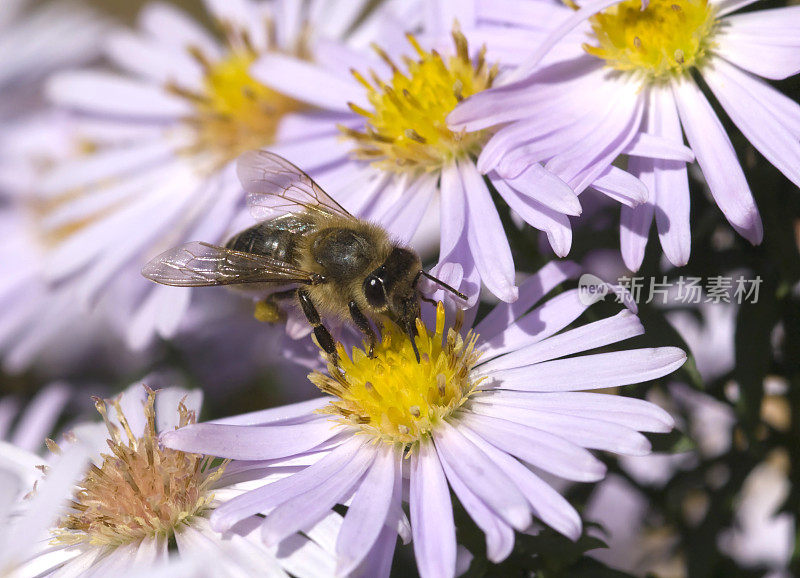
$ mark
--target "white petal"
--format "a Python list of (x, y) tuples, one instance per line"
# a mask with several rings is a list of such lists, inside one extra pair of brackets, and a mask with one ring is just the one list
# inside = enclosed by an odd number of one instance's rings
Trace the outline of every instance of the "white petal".
[[(149, 183), (148, 175), (159, 174), (163, 171), (158, 171), (155, 167), (173, 158), (174, 148), (172, 144), (162, 138), (151, 140), (141, 140), (124, 147), (117, 147), (58, 163), (41, 181), (40, 190), (47, 196), (63, 195), (75, 189), (122, 178), (132, 178), (135, 183), (145, 186)], [(120, 189), (121, 183), (113, 183), (109, 188), (122, 199), (135, 186)], [(104, 188), (89, 191), (86, 197), (90, 197), (103, 194)]]
[(621, 454), (641, 456), (650, 453), (651, 447), (647, 439), (641, 434), (626, 426), (611, 422), (607, 422), (578, 415), (553, 414), (529, 408), (502, 406), (476, 403), (471, 406), (471, 410), (478, 414), (508, 420), (522, 425), (536, 424), (536, 428), (546, 431), (582, 447), (613, 452)]
[(506, 330), (491, 339), (479, 342), (478, 349), (484, 353), (482, 360), (492, 359), (504, 353), (522, 348), (530, 344), (539, 342), (559, 331), (576, 319), (589, 307), (590, 301), (581, 298), (578, 289), (572, 289), (564, 292), (549, 300), (510, 325)]
[(460, 238), (466, 222), (466, 204), (464, 187), (461, 174), (455, 162), (446, 165), (442, 170), (440, 190), (441, 208), (441, 214), (449, 216), (441, 221), (441, 233), (440, 256), (444, 257), (450, 254)]
[(213, 512), (210, 519), (213, 527), (216, 531), (226, 531), (241, 520), (255, 514), (268, 510), (285, 501), (319, 486), (320, 483), (328, 479), (343, 468), (359, 451), (362, 446), (361, 440), (350, 440), (327, 453), (321, 460), (293, 475), (250, 491), (225, 503)]
[(643, 182), (630, 173), (613, 166), (608, 166), (592, 183), (592, 187), (613, 199), (629, 207), (634, 207), (646, 202), (649, 196), (648, 189)]
[[(723, 61), (718, 61), (713, 68), (706, 70), (703, 76), (722, 106), (737, 126), (753, 145), (792, 182), (800, 187), (800, 137), (791, 133), (788, 127), (784, 125), (779, 117), (773, 114), (770, 101), (765, 97), (772, 93), (779, 94), (760, 80)], [(795, 116), (800, 119), (800, 105), (795, 105)], [(754, 85), (762, 90), (758, 98), (754, 94)], [(800, 46), (796, 50), (800, 54)]]
[[(653, 202), (647, 202), (633, 208), (625, 206), (621, 206), (620, 235), (621, 254), (626, 267), (632, 271), (637, 271), (642, 264), (655, 209)], [(649, 167), (652, 163), (649, 159), (633, 157), (629, 161), (629, 169), (635, 174), (652, 190), (652, 172), (642, 167)]]
[(576, 278), (580, 271), (580, 267), (575, 263), (568, 261), (551, 261), (525, 280), (519, 288), (519, 299), (513, 303), (500, 303), (482, 319), (475, 328), (475, 332), (479, 334), (483, 341), (488, 341), (497, 335), (528, 310), (555, 287), (567, 279)]
[(524, 198), (512, 188), (507, 185), (505, 181), (492, 171), (490, 178), (493, 185), (512, 209), (526, 222), (535, 228), (545, 232), (553, 250), (559, 258), (566, 256), (569, 252), (571, 247), (572, 235), (569, 218), (564, 215), (553, 210), (530, 198)]
[(352, 459), (345, 463), (342, 468), (304, 493), (286, 499), (268, 514), (262, 528), (262, 537), (268, 545), (277, 545), (283, 540), (298, 531), (304, 531), (322, 519), (337, 504), (344, 502), (344, 498), (349, 495), (373, 462), (377, 454), (372, 447), (362, 446)]
[(607, 468), (587, 450), (548, 432), (501, 419), (465, 412), (459, 419), (462, 424), (495, 447), (543, 470), (565, 479), (587, 482), (600, 480), (604, 475)]
[[(795, 24), (795, 29), (789, 32), (785, 40), (781, 38), (780, 33), (772, 30), (762, 30), (758, 32), (749, 34), (735, 27), (725, 28), (716, 41), (719, 47), (714, 51), (724, 59), (754, 74), (774, 80), (782, 80), (800, 72), (800, 42), (797, 38), (796, 28), (799, 24)], [(725, 19), (727, 24), (729, 20), (749, 16), (749, 14), (745, 14)], [(769, 9), (761, 12), (771, 12)]]
[(476, 370), (476, 375), (488, 375), (495, 371), (529, 365), (590, 350), (621, 341), (644, 333), (644, 328), (638, 318), (626, 309), (614, 316), (587, 324), (550, 337), (492, 359), (484, 363), (483, 360)]
[(156, 431), (160, 432), (176, 428), (180, 423), (178, 407), (181, 403), (190, 411), (194, 411), (196, 415), (200, 414), (203, 398), (203, 392), (199, 389), (190, 390), (178, 387), (170, 387), (158, 390), (155, 401), (156, 423)]
[(410, 495), (409, 501), (415, 554), (419, 571), (422, 578), (445, 578), (455, 576), (456, 556), (456, 535), (449, 489), (433, 443), (429, 441), (422, 441), (411, 458)]
[(467, 430), (463, 433), (517, 484), (518, 488), (523, 492), (530, 504), (536, 516), (553, 528), (573, 540), (577, 540), (581, 534), (582, 526), (580, 517), (571, 504), (550, 486), (521, 463), (508, 454), (498, 449), (473, 432)]
[(530, 391), (575, 391), (619, 386), (643, 382), (669, 374), (681, 366), (686, 361), (686, 354), (681, 349), (673, 347), (640, 349), (588, 355), (566, 359), (553, 360), (521, 368), (504, 370), (492, 373), (490, 377), (500, 383), (503, 389)]
[(514, 529), (505, 522), (483, 503), (455, 473), (446, 460), (442, 460), (442, 466), (449, 483), (462, 505), (476, 524), (486, 535), (486, 542), (487, 556), (490, 561), (497, 563), (507, 558), (513, 549), (515, 536)]
[(533, 163), (518, 176), (512, 179), (506, 179), (506, 182), (522, 195), (530, 198), (560, 213), (576, 216), (581, 214), (582, 209), (577, 195), (564, 181), (537, 163)]
[(337, 558), (337, 575), (348, 575), (364, 558), (375, 543), (384, 526), (392, 504), (397, 467), (402, 467), (402, 456), (388, 444), (377, 448), (375, 460), (358, 487), (346, 514), (337, 542), (336, 550)]
[[(684, 163), (677, 161), (653, 160), (651, 165), (653, 194), (652, 202), (655, 206), (655, 215), (660, 239), (665, 255), (670, 262), (677, 266), (684, 266), (689, 260), (691, 245), (690, 216), (690, 196), (688, 174)], [(667, 88), (652, 88), (647, 130), (663, 137), (679, 143), (682, 139), (681, 127), (673, 96)]]
[(385, 228), (392, 238), (404, 244), (408, 244), (416, 232), (428, 208), (438, 189), (436, 176), (429, 176), (415, 179), (413, 183), (403, 192), (403, 197), (381, 216), (377, 218), (377, 221), (385, 224)]
[(520, 531), (525, 530), (531, 523), (529, 508), (525, 499), (513, 483), (503, 472), (496, 469), (488, 458), (451, 425), (444, 420), (437, 428), (433, 437), (441, 462), (449, 467), (455, 476), (467, 486), (471, 492), (508, 524)]
[(604, 394), (593, 392), (571, 392), (537, 393), (533, 395), (527, 392), (494, 390), (479, 393), (474, 400), (479, 403), (522, 408), (530, 408), (553, 413), (582, 416), (627, 426), (639, 431), (668, 432), (674, 427), (674, 421), (670, 414), (654, 404), (640, 399), (610, 394)]
[(125, 31), (119, 31), (110, 35), (107, 41), (106, 51), (111, 59), (118, 65), (135, 74), (158, 83), (175, 82), (183, 87), (196, 90), (202, 87), (202, 70), (199, 65), (189, 54), (185, 49), (167, 48), (137, 34)]
[(209, 33), (184, 12), (172, 5), (159, 1), (144, 4), (138, 19), (140, 27), (161, 43), (183, 51), (188, 47), (194, 46), (201, 49), (207, 56), (215, 60), (220, 57), (217, 41)]
[(760, 217), (736, 154), (722, 125), (708, 102), (692, 79), (677, 82), (673, 87), (675, 97), (683, 128), (690, 145), (694, 151), (713, 197), (733, 227), (742, 235), (754, 244), (760, 243), (763, 236), (763, 229)]
[(670, 139), (662, 138), (656, 135), (640, 131), (622, 152), (627, 155), (668, 160), (691, 162), (695, 160), (694, 154), (691, 149), (680, 142)]
[(163, 444), (174, 449), (242, 460), (259, 460), (284, 458), (311, 450), (338, 434), (335, 423), (327, 419), (319, 419), (311, 422), (293, 425), (242, 426), (210, 423), (192, 424), (178, 430), (165, 432), (160, 438)]
[(349, 101), (364, 106), (364, 92), (355, 81), (344, 80), (312, 64), (293, 58), (274, 53), (270, 53), (259, 58), (252, 66), (250, 70), (253, 77), (275, 90), (302, 102), (324, 109), (342, 112), (350, 112)]
[(174, 120), (192, 113), (192, 107), (188, 102), (166, 92), (163, 87), (126, 78), (112, 73), (83, 71), (61, 73), (50, 79), (46, 89), (48, 96), (59, 106), (79, 109), (88, 113), (98, 114), (125, 115), (140, 117), (146, 120)]
[(482, 281), (491, 292), (505, 302), (514, 302), (518, 297), (518, 290), (515, 284), (515, 269), (510, 247), (502, 224), (489, 191), (481, 175), (470, 161), (458, 163), (466, 197), (468, 221), (467, 225), (469, 246)]

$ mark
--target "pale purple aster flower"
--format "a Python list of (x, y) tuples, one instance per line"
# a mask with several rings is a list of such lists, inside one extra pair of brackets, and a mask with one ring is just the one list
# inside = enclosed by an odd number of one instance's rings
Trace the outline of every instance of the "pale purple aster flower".
[(39, 573), (34, 571), (24, 572), (19, 570), (31, 556), (35, 556), (41, 542), (49, 539), (49, 527), (56, 522), (64, 505), (68, 500), (75, 482), (83, 473), (90, 453), (82, 446), (72, 447), (51, 460), (47, 468), (48, 475), (42, 480), (37, 480), (40, 475), (36, 468), (44, 467), (44, 460), (35, 454), (7, 442), (0, 440), (0, 572), (4, 576), (35, 576)]
[[(110, 368), (105, 362), (113, 359), (113, 372), (124, 373), (141, 364), (143, 354), (126, 351), (125, 336), (129, 323), (129, 307), (136, 297), (131, 291), (130, 277), (121, 276), (113, 281), (117, 299), (103, 299), (91, 312), (79, 306), (75, 288), (66, 284), (52, 284), (47, 279), (47, 253), (69, 230), (47, 227), (49, 204), (36, 202), (31, 196), (31, 188), (42, 176), (42, 166), (69, 155), (68, 124), (55, 115), (44, 115), (21, 122), (11, 131), (0, 135), (0, 187), (10, 195), (0, 205), (0, 305), (5, 313), (0, 318), (0, 358), (3, 370), (9, 373), (17, 373), (33, 368), (43, 378), (63, 377), (75, 373), (83, 364), (90, 363), (93, 369)], [(19, 149), (12, 157), (3, 156), (3, 151), (13, 149), (15, 138)]]
[[(639, 0), (628, 0), (595, 14), (613, 2), (591, 2), (578, 12), (546, 2), (528, 2), (511, 12), (490, 8), (491, 3), (476, 3), (484, 23), (501, 28), (507, 38), (542, 37), (542, 12), (560, 12), (560, 24), (536, 52), (522, 60), (511, 85), (477, 95), (463, 103), (448, 119), (452, 128), (476, 131), (502, 124), (479, 158), (479, 169), (511, 176), (532, 159), (541, 159), (542, 139), (562, 145), (545, 165), (553, 170), (580, 170), (588, 164), (602, 169), (635, 142), (639, 131), (681, 145), (685, 134), (718, 206), (736, 231), (756, 245), (763, 237), (762, 222), (740, 164), (724, 128), (691, 73), (698, 73), (735, 124), (762, 154), (796, 184), (800, 182), (800, 106), (764, 81), (788, 78), (800, 70), (800, 7), (790, 7), (731, 14), (754, 0), (652, 1), (643, 9)], [(689, 187), (685, 159), (657, 160), (644, 156), (631, 156), (627, 168), (647, 185), (652, 198), (637, 207), (623, 207), (621, 225), (622, 254), (630, 270), (640, 267), (654, 214), (664, 255), (675, 265), (685, 265), (690, 253)]]
[(28, 403), (24, 404), (17, 396), (7, 395), (0, 397), (0, 440), (4, 440), (26, 451), (35, 453), (44, 449), (44, 441), (46, 437), (52, 437), (55, 432), (55, 426), (73, 392), (69, 385), (63, 382), (54, 382), (47, 385), (34, 395)]
[(78, 122), (76, 140), (89, 145), (83, 153), (56, 165), (39, 184), (40, 201), (54, 207), (48, 215), (47, 226), (70, 232), (46, 254), (48, 278), (76, 287), (78, 303), (93, 305), (103, 294), (115, 291), (110, 282), (131, 270), (131, 290), (137, 294), (127, 339), (134, 346), (145, 347), (154, 335), (173, 336), (189, 305), (191, 291), (152, 285), (143, 279), (132, 279), (146, 260), (183, 240), (201, 240), (220, 244), (236, 231), (236, 219), (243, 212), (244, 201), (232, 162), (241, 152), (271, 144), (280, 135), (282, 118), (289, 112), (314, 112), (305, 104), (267, 88), (248, 73), (249, 64), (260, 55), (272, 52), (289, 53), (313, 59), (323, 38), (347, 38), (366, 2), (209, 0), (204, 4), (221, 38), (169, 4), (149, 3), (142, 10), (136, 31), (113, 31), (100, 43), (118, 71), (86, 70), (61, 73), (51, 79), (47, 92), (56, 105), (75, 113)]
[(57, 69), (85, 62), (98, 54), (97, 41), (106, 27), (102, 20), (80, 2), (67, 1), (53, 2), (34, 7), (34, 2), (27, 0), (4, 0), (0, 5), (0, 126), (5, 130), (4, 123), (32, 111), (42, 103), (39, 87), (42, 78)]
[[(284, 55), (267, 55), (257, 60), (251, 69), (253, 76), (279, 91), (341, 116), (340, 128), (346, 139), (332, 129), (329, 118), (309, 119), (287, 128), (281, 140), (269, 148), (291, 158), (302, 158), (304, 165), (352, 213), (382, 223), (395, 237), (408, 242), (431, 205), (438, 205), (441, 213), (439, 262), (460, 265), (465, 279), (463, 289), (475, 298), (481, 282), (498, 298), (511, 303), (517, 295), (512, 254), (497, 211), (476, 157), (483, 156), (491, 131), (469, 132), (448, 130), (445, 120), (461, 100), (503, 84), (509, 61), (490, 59), (487, 54), (501, 54), (470, 40), (471, 28), (464, 35), (457, 27), (450, 31), (454, 19), (447, 21), (448, 42), (441, 42), (437, 3), (413, 4), (418, 12), (433, 12), (418, 39), (411, 35), (400, 41), (391, 32), (378, 40), (374, 55), (340, 49), (336, 52), (340, 66), (326, 70)], [(634, 207), (647, 199), (647, 190), (639, 180), (616, 167), (606, 166), (574, 184), (575, 191), (555, 172), (544, 169), (535, 159), (508, 176), (495, 171), (483, 171), (509, 207), (527, 223), (545, 232), (557, 255), (566, 256), (572, 243), (569, 216), (580, 215), (581, 207), (577, 194), (590, 185), (624, 204)], [(672, 145), (668, 151), (684, 159), (693, 157), (685, 147)], [(650, 138), (650, 149), (658, 151), (663, 139)], [(637, 152), (633, 145), (624, 152)]]
[(501, 304), (469, 331), (459, 314), (453, 327), (446, 324), (444, 306), (437, 306), (434, 330), (419, 322), (417, 342), (422, 361), (417, 363), (410, 342), (398, 328), (386, 327), (373, 359), (355, 347), (350, 358), (340, 347), (341, 371), (330, 365), (328, 375), (316, 372), (309, 377), (328, 396), (302, 403), (188, 427), (161, 435), (165, 446), (232, 458), (239, 467), (254, 469), (292, 458), (310, 460), (313, 464), (284, 479), (263, 485), (221, 506), (211, 516), (213, 528), (223, 531), (259, 511), (267, 515), (261, 530), (268, 545), (317, 523), (337, 503), (349, 505), (337, 542), (338, 575), (368, 566), (388, 568), (398, 533), (408, 539), (409, 529), (401, 507), (407, 487), (416, 559), (422, 576), (454, 576), (456, 569), (456, 539), (450, 488), (486, 535), (488, 559), (497, 562), (506, 559), (514, 545), (514, 530), (528, 530), (534, 517), (574, 540), (581, 534), (581, 519), (573, 507), (538, 475), (540, 471), (573, 481), (590, 482), (603, 478), (606, 468), (589, 449), (644, 455), (651, 447), (640, 431), (667, 432), (673, 419), (659, 407), (638, 399), (584, 391), (641, 382), (666, 375), (682, 365), (686, 355), (677, 348), (640, 349), (567, 357), (637, 336), (644, 331), (638, 319), (627, 309), (615, 316), (564, 331), (588, 307), (572, 289), (536, 306), (540, 299), (577, 271), (571, 263), (550, 263), (520, 286), (520, 298), (513, 304)]
[[(80, 423), (64, 435), (60, 445), (66, 453), (77, 447), (91, 450), (94, 467), (78, 477), (71, 501), (50, 527), (49, 535), (37, 543), (36, 551), (20, 562), (25, 570), (36, 569), (35, 575), (60, 575), (105, 576), (128, 571), (132, 560), (136, 561), (136, 571), (141, 572), (148, 566), (160, 566), (168, 562), (168, 544), (174, 539), (178, 558), (213, 565), (202, 570), (210, 575), (221, 576), (259, 575), (284, 577), (288, 572), (301, 577), (333, 576), (334, 556), (322, 546), (332, 547), (338, 527), (338, 515), (331, 513), (306, 536), (294, 535), (278, 549), (264, 545), (259, 534), (260, 519), (254, 516), (244, 520), (224, 534), (212, 531), (207, 517), (214, 508), (247, 489), (247, 472), (226, 472), (228, 462), (212, 463), (212, 458), (163, 448), (158, 441), (158, 435), (193, 422), (202, 402), (202, 392), (171, 388), (155, 391), (136, 383), (112, 401), (95, 398), (95, 405), (106, 423)], [(51, 441), (48, 445), (57, 452), (63, 451)]]
[[(247, 343), (258, 363), (240, 364), (237, 369), (241, 378), (275, 360), (257, 349), (272, 332), (252, 319), (252, 308), (220, 291), (203, 292), (194, 298), (188, 316), (181, 310), (162, 310), (142, 302), (151, 286), (142, 282), (138, 266), (126, 267), (106, 284), (97, 302), (89, 306), (81, 301), (78, 287), (82, 276), (59, 283), (49, 280), (50, 253), (77, 230), (53, 220), (52, 212), (60, 207), (60, 203), (41, 202), (32, 192), (48, 172), (49, 167), (78, 155), (74, 123), (62, 114), (41, 114), (17, 123), (7, 133), (0, 132), (0, 186), (10, 197), (0, 205), (0, 306), (6, 313), (0, 317), (0, 356), (4, 372), (15, 373), (32, 369), (43, 379), (74, 376), (89, 364), (95, 377), (101, 371), (111, 379), (138, 371), (145, 362), (159, 353), (157, 346), (145, 347), (153, 326), (174, 336), (176, 346), (182, 348), (201, 347), (206, 354), (202, 361), (226, 354), (232, 332), (240, 344)], [(228, 366), (203, 366), (199, 363), (196, 374), (205, 383), (229, 387), (235, 376), (221, 374)]]
[[(44, 234), (39, 224), (42, 218), (41, 207), (29, 202), (22, 192), (0, 206), (0, 306), (4, 312), (0, 319), (0, 358), (3, 370), (10, 373), (19, 373), (35, 366), (37, 373), (45, 377), (70, 375), (88, 361), (97, 370), (113, 357), (114, 370), (120, 373), (131, 370), (141, 363), (141, 355), (126, 351), (124, 337), (128, 322), (126, 304), (133, 300), (127, 284), (117, 279), (115, 299), (105, 299), (90, 312), (78, 306), (74, 288), (63, 285), (51, 285), (46, 279), (46, 255), (52, 241), (58, 237), (57, 231), (50, 235)], [(16, 165), (21, 173), (25, 172), (26, 164)], [(34, 179), (35, 170), (31, 169), (30, 179)], [(0, 173), (4, 170), (0, 161)]]

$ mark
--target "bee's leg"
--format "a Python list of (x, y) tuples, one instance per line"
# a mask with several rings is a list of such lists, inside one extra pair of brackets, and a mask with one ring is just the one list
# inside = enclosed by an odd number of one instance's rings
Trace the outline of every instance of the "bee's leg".
[(377, 337), (368, 320), (360, 309), (355, 301), (351, 300), (348, 305), (352, 319), (360, 331), (366, 336), (369, 341), (369, 352), (368, 354), (371, 359), (374, 355), (374, 350), (377, 339)]
[(295, 297), (297, 293), (297, 288), (270, 294), (264, 299), (256, 303), (254, 312), (254, 316), (258, 321), (270, 323), (276, 323), (285, 320), (285, 312), (278, 307), (278, 301), (289, 299)]
[(335, 365), (338, 365), (338, 356), (336, 350), (336, 344), (332, 336), (329, 331), (321, 322), (320, 316), (307, 291), (297, 288), (296, 293), (303, 312), (309, 323), (312, 325), (315, 336), (319, 345), (331, 359)]
[(427, 303), (432, 304), (435, 308), (437, 305), (437, 301), (433, 299), (420, 294), (419, 297), (421, 300)]

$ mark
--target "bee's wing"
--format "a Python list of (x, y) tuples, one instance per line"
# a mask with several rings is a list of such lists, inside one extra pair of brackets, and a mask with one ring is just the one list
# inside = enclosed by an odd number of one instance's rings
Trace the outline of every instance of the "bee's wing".
[(268, 151), (259, 150), (246, 152), (240, 156), (237, 162), (237, 173), (243, 187), (248, 194), (248, 205), (253, 216), (260, 220), (269, 220), (286, 213), (305, 212), (327, 216), (334, 215), (356, 220), (353, 216), (326, 193), (304, 172), (286, 159)]
[(262, 255), (237, 251), (201, 242), (190, 242), (168, 250), (153, 259), (142, 268), (143, 276), (160, 284), (183, 287), (191, 287), (253, 283), (294, 283), (309, 284), (314, 282), (317, 275), (294, 267), (290, 264)]

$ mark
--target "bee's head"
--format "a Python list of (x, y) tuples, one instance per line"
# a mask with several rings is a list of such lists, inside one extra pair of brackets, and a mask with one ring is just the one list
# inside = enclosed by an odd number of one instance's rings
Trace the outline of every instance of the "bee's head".
[(395, 247), (382, 265), (370, 273), (365, 279), (363, 285), (364, 296), (374, 312), (383, 314), (389, 317), (402, 327), (411, 340), (418, 362), (419, 358), (414, 339), (417, 333), (416, 328), (416, 320), (420, 315), (419, 295), (415, 286), (421, 264), (418, 256), (410, 250)]

